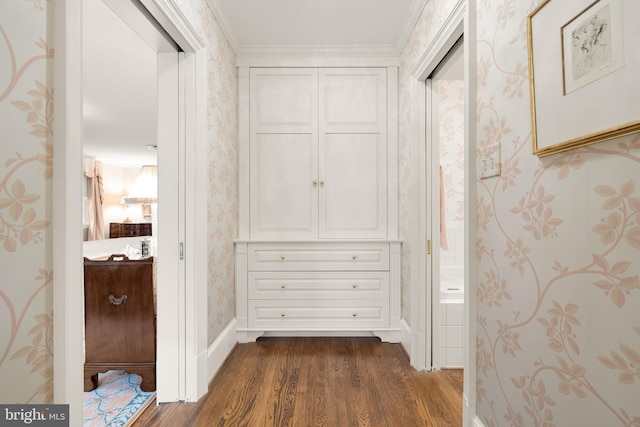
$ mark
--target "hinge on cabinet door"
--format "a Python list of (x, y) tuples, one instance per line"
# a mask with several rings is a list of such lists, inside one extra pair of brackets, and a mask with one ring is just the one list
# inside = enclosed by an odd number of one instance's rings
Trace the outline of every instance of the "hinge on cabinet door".
[(180, 260), (184, 260), (184, 245), (181, 241), (180, 246), (179, 252), (180, 254)]
[(427, 254), (430, 255), (431, 255), (431, 240), (428, 240), (427, 243)]

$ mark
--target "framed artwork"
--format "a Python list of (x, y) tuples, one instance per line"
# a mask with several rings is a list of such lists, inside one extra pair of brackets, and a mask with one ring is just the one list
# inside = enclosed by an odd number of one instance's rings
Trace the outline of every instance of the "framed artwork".
[(640, 1), (636, 0), (544, 0), (527, 18), (533, 153), (542, 156), (556, 153), (640, 131), (640, 27), (634, 21), (634, 17), (640, 16)]

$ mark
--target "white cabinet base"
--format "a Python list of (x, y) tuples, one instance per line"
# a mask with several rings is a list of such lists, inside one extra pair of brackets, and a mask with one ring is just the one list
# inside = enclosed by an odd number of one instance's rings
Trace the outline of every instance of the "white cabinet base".
[(385, 342), (399, 342), (401, 337), (400, 318), (400, 243), (396, 241), (266, 242), (238, 241), (236, 245), (236, 304), (239, 342), (251, 342), (262, 336), (376, 336)]

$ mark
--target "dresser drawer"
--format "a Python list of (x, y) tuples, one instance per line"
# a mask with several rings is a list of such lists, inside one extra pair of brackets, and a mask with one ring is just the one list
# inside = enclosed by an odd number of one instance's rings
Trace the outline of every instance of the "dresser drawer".
[(322, 242), (313, 244), (303, 243), (252, 243), (248, 245), (248, 271), (346, 271), (369, 270), (384, 271), (389, 269), (389, 245), (385, 243), (326, 243)]
[(248, 299), (276, 299), (280, 300), (305, 299), (317, 300), (376, 299), (388, 299), (389, 293), (389, 273), (379, 271), (347, 272), (248, 272)]
[(265, 300), (248, 300), (248, 328), (290, 329), (288, 330), (311, 329), (323, 330), (334, 329), (383, 328), (389, 327), (389, 307), (387, 301), (375, 300), (349, 300), (345, 301), (339, 300), (319, 300), (315, 301), (303, 300), (289, 300), (285, 301)]

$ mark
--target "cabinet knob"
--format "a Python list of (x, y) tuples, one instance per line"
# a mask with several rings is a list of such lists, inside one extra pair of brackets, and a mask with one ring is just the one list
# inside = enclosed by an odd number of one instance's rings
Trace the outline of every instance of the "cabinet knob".
[(281, 317), (285, 317), (286, 315), (287, 314), (283, 312), (279, 315), (281, 315)]
[(320, 180), (320, 185), (324, 185), (325, 183), (325, 181), (324, 180)]
[(353, 317), (357, 317), (358, 315), (358, 313), (353, 313), (352, 315)]
[(355, 260), (357, 259), (357, 255), (352, 255), (352, 259)]
[(313, 185), (316, 186), (318, 182), (317, 180), (313, 180)]
[(286, 288), (285, 284), (282, 284), (280, 285), (281, 289), (285, 289)]
[(280, 258), (281, 260), (285, 260), (285, 256), (283, 255), (281, 255)]
[(352, 287), (353, 288), (355, 289), (358, 288), (358, 284), (353, 284)]

